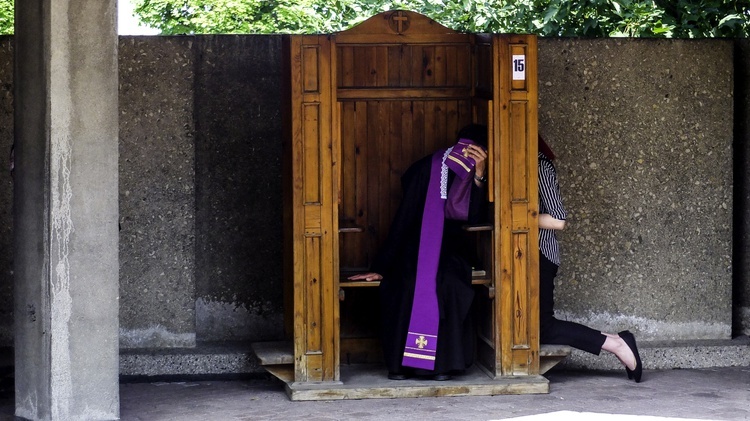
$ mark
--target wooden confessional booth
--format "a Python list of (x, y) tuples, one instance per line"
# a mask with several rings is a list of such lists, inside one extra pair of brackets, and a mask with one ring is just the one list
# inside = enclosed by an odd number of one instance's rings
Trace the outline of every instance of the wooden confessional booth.
[[(288, 395), (295, 400), (535, 393), (548, 393), (548, 381), (541, 376), (538, 325), (537, 51), (536, 36), (457, 33), (416, 12), (394, 11), (381, 13), (345, 32), (323, 35), (288, 35), (283, 38), (284, 78), (284, 159), (285, 323), (289, 342), (253, 344), (261, 364), (287, 384)], [(458, 129), (474, 121), (488, 126), (490, 224), (464, 227), (476, 249), (479, 262), (473, 274), (478, 335), (476, 367), (446, 382), (414, 379), (395, 381), (387, 380), (378, 342), (378, 282), (350, 282), (346, 276), (366, 270), (385, 237), (401, 197), (400, 177), (413, 161), (455, 142)]]

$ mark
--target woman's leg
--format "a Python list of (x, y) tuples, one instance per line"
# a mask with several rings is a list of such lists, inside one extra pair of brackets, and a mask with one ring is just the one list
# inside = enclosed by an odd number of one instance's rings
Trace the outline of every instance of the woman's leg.
[(636, 368), (636, 360), (632, 350), (619, 335), (602, 332), (577, 323), (559, 320), (554, 317), (554, 280), (559, 267), (540, 254), (540, 334), (542, 343), (568, 345), (599, 356), (601, 349), (612, 353), (620, 360), (623, 365), (632, 370)]
[(559, 267), (540, 254), (540, 335), (541, 343), (568, 345), (596, 355), (599, 355), (606, 338), (601, 332), (577, 323), (559, 320), (554, 317), (554, 279)]

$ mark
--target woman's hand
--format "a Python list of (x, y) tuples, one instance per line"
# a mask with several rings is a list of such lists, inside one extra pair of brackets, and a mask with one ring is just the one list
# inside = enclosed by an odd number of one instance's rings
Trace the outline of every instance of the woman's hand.
[(557, 219), (549, 214), (543, 213), (539, 215), (538, 224), (539, 228), (545, 229), (558, 230), (563, 230), (566, 225), (566, 221)]
[(354, 281), (358, 280), (371, 281), (378, 281), (383, 279), (383, 276), (377, 273), (372, 272), (370, 273), (366, 273), (354, 275), (347, 278), (348, 279)]

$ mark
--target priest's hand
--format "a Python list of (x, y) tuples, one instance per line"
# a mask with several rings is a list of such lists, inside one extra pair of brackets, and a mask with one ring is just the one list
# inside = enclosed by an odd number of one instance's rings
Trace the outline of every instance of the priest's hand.
[(382, 275), (372, 272), (371, 273), (367, 273), (359, 274), (348, 277), (348, 279), (354, 281), (358, 280), (371, 281), (378, 281), (383, 279)]
[(479, 186), (486, 181), (487, 153), (484, 148), (478, 145), (469, 145), (466, 149), (468, 156), (472, 158), (476, 162), (475, 169), (475, 181)]

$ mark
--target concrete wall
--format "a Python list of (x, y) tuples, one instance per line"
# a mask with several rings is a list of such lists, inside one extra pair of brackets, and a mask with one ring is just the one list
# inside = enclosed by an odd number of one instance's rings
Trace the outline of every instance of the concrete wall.
[(750, 39), (744, 39), (736, 42), (735, 51), (735, 64), (736, 68), (735, 81), (735, 105), (736, 109), (735, 120), (735, 190), (736, 188), (734, 224), (737, 229), (734, 236), (735, 244), (734, 285), (733, 292), (735, 309), (734, 314), (734, 332), (738, 334), (750, 335), (750, 281), (747, 276), (750, 272), (750, 256), (748, 256), (748, 245), (750, 245), (750, 218), (745, 217), (750, 209), (750, 171), (745, 170), (750, 167)]
[(280, 36), (213, 36), (207, 37), (123, 37), (120, 42), (121, 220), (121, 347), (174, 347), (194, 345), (195, 341), (278, 339), (282, 332), (281, 250)]
[(196, 152), (196, 330), (199, 340), (216, 340), (230, 338), (255, 340), (278, 339), (282, 334), (282, 313), (281, 261), (282, 257), (281, 193), (280, 36), (220, 36), (196, 38), (195, 96)]
[[(734, 101), (733, 44), (727, 41), (539, 39), (540, 128), (557, 153), (561, 185), (570, 215), (570, 227), (561, 235), (563, 262), (557, 285), (558, 315), (610, 330), (633, 329), (645, 339), (728, 338), (731, 334), (734, 290), (734, 310), (747, 320), (748, 287), (743, 268), (732, 264), (733, 204), (749, 199), (745, 190), (737, 194), (745, 200), (733, 200)], [(120, 37), (120, 309), (121, 347), (182, 346), (205, 340), (271, 340), (282, 336), (281, 253), (280, 36), (203, 36), (195, 37)], [(12, 132), (7, 99), (10, 88), (10, 39), (0, 39), (0, 124), (0, 151), (8, 149)], [(0, 160), (0, 231), (9, 232), (9, 190), (4, 160)], [(0, 256), (0, 313), (10, 301), (10, 253)], [(748, 44), (741, 41), (742, 60), (747, 63)], [(745, 255), (745, 245), (733, 255)]]
[(195, 345), (195, 184), (194, 63), (193, 37), (129, 37), (119, 40), (120, 64), (120, 262), (121, 273), (120, 346), (125, 347), (174, 347)]
[(733, 132), (733, 45), (732, 41), (544, 39), (540, 41), (540, 129), (559, 156), (557, 162), (562, 192), (569, 212), (569, 227), (560, 234), (563, 261), (557, 280), (557, 308), (560, 316), (614, 332), (627, 327), (638, 332), (643, 339), (707, 339), (730, 338), (732, 322), (732, 225), (733, 191), (732, 156)]
[(9, 171), (9, 154), (13, 139), (13, 52), (12, 36), (0, 36), (0, 346), (8, 346), (13, 343), (13, 271), (12, 228), (13, 224), (12, 207), (12, 183)]

